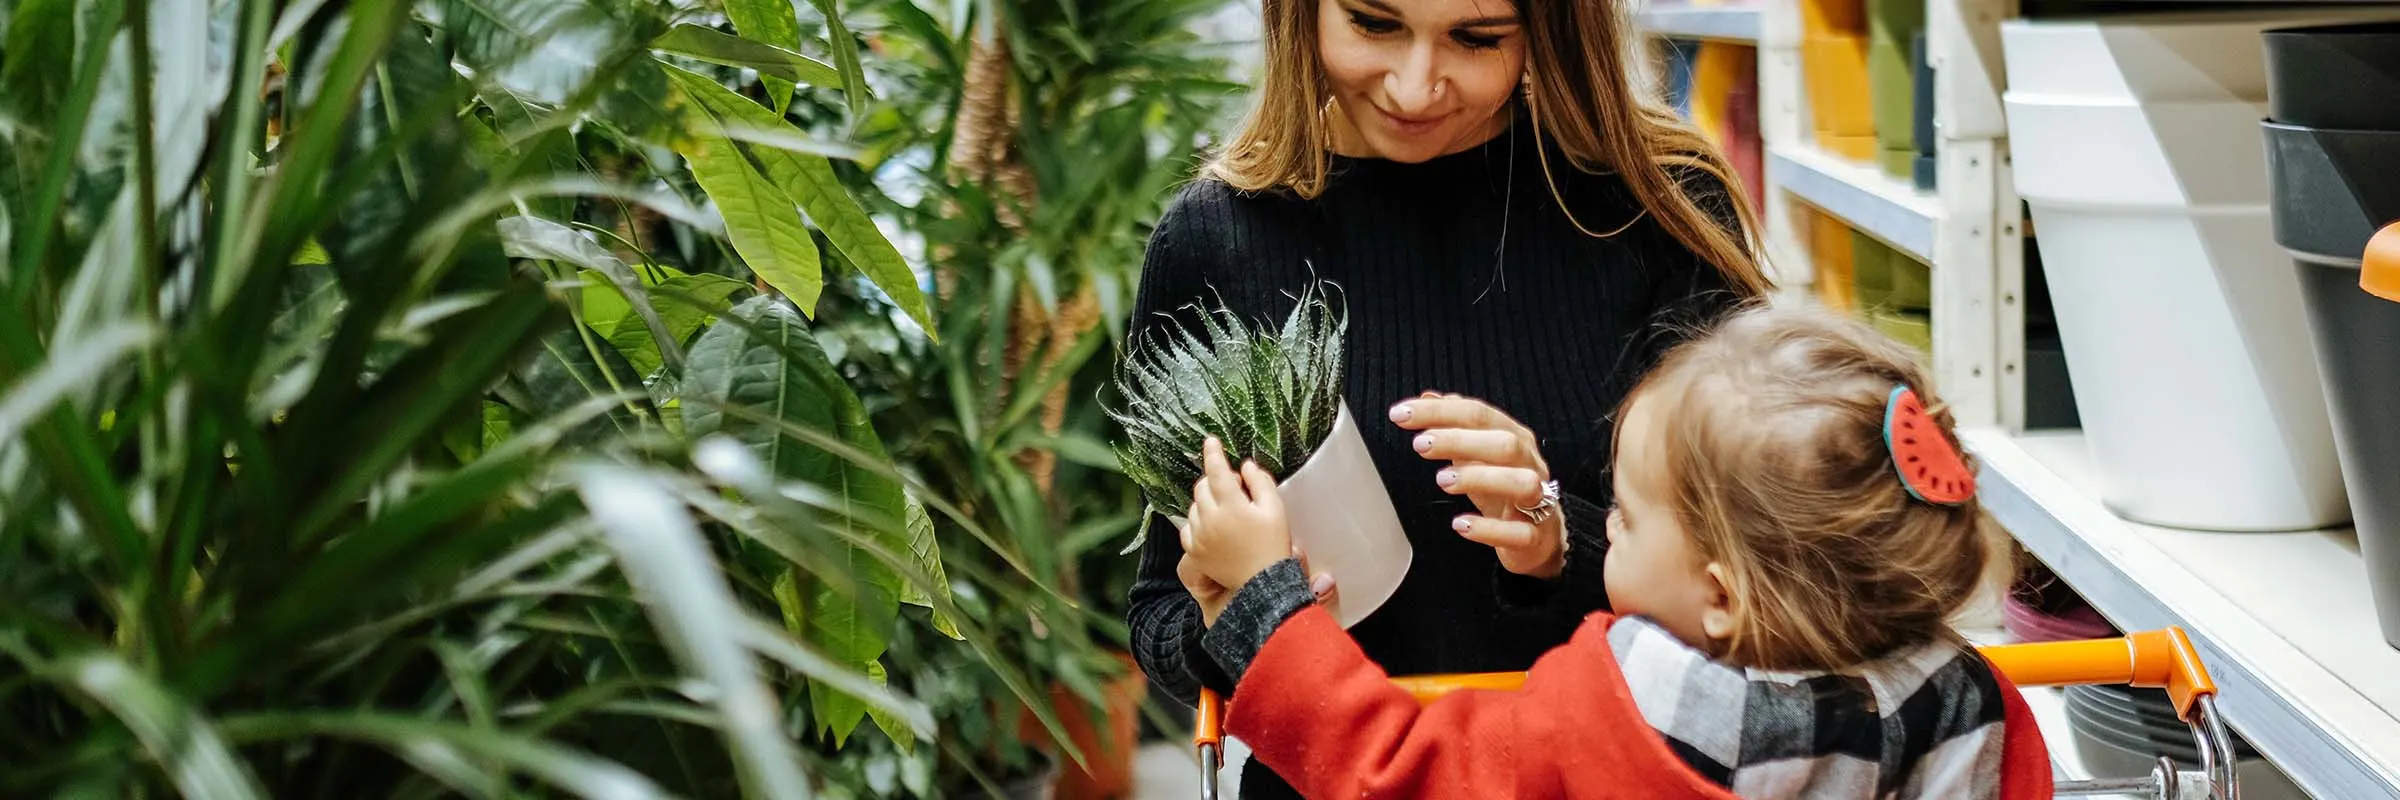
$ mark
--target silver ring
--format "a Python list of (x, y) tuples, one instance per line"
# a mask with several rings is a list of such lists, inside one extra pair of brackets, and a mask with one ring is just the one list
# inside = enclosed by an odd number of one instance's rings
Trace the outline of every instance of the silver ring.
[(1544, 523), (1559, 512), (1561, 492), (1559, 484), (1555, 479), (1542, 483), (1542, 499), (1532, 507), (1517, 506), (1516, 510), (1524, 514), (1536, 525)]

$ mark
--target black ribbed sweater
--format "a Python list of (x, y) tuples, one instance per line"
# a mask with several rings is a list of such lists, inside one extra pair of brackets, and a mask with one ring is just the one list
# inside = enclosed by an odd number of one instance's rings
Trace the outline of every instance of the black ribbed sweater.
[[(1668, 346), (1740, 302), (1721, 275), (1645, 216), (1632, 196), (1617, 176), (1580, 173), (1553, 147), (1549, 169), (1576, 220), (1609, 238), (1586, 236), (1561, 212), (1545, 181), (1530, 124), (1480, 146), (1419, 164), (1336, 157), (1330, 186), (1315, 200), (1241, 192), (1206, 178), (1190, 184), (1172, 201), (1149, 242), (1131, 334), (1137, 343), (1169, 316), (1191, 321), (1191, 304), (1219, 299), (1244, 318), (1280, 321), (1313, 276), (1335, 283), (1349, 314), (1346, 396), (1416, 551), (1410, 573), (1388, 603), (1350, 631), (1366, 653), (1394, 674), (1520, 670), (1569, 637), (1584, 614), (1607, 605), (1601, 578), (1612, 415), (1629, 388)], [(1385, 420), (1390, 405), (1429, 390), (1482, 398), (1530, 427), (1564, 492), (1571, 547), (1566, 572), (1555, 581), (1534, 581), (1502, 572), (1492, 549), (1454, 534), (1450, 520), (1473, 507), (1435, 484), (1438, 467), (1410, 449), (1411, 434)], [(1151, 680), (1190, 703), (1204, 684), (1228, 693), (1232, 685), (1200, 645), (1198, 609), (1175, 576), (1179, 538), (1162, 518), (1148, 534), (1128, 615), (1137, 659)], [(1723, 224), (1735, 225), (1723, 184), (1692, 171), (1682, 185)], [(1291, 797), (1282, 781), (1254, 764), (1243, 770), (1243, 798)], [(1255, 624), (1227, 616), (1218, 625)]]

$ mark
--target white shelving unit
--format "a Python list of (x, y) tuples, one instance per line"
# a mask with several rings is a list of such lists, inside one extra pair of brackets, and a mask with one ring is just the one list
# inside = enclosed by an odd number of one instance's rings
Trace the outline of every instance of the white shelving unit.
[[(1934, 285), (1934, 369), (1984, 469), (1983, 500), (1996, 520), (2119, 626), (2132, 631), (2179, 625), (2193, 636), (2222, 691), (2221, 703), (2236, 730), (2304, 789), (2321, 800), (2400, 800), (2400, 654), (2381, 639), (2355, 538), (2348, 530), (2234, 534), (2174, 530), (2122, 521), (2098, 499), (2097, 475), (2078, 431), (2024, 434), (2024, 222), (2014, 189), (2006, 124), (1999, 100), (2005, 85), (1998, 25), (2016, 14), (2015, 0), (1927, 0), (1928, 57), (1937, 75), (1933, 95), (1939, 180), (1935, 192), (1922, 192), (1869, 166), (1835, 157), (1815, 147), (1800, 57), (1800, 0), (1770, 0), (1757, 8), (1757, 48), (1767, 190), (1763, 238), (1778, 281), (1793, 287), (1812, 282), (1806, 223), (1810, 211), (1832, 216), (1929, 265)], [(1647, 29), (1658, 35), (1702, 39), (1697, 22), (1655, 5), (1641, 13)]]
[(2026, 547), (2120, 627), (2136, 630), (2180, 626), (2192, 636), (2221, 691), (2220, 705), (2236, 729), (2303, 789), (2325, 800), (2400, 798), (2400, 651), (2387, 646), (2380, 635), (2355, 537), (2345, 529), (2275, 533), (2218, 533), (2167, 529), (2127, 522), (2111, 514), (2093, 493), (2096, 472), (2079, 433), (2021, 434), (1986, 428), (1964, 436), (1983, 466), (1982, 499), (1988, 511)]
[(1814, 281), (1806, 244), (1808, 208), (1831, 216), (1932, 267), (1933, 367), (1942, 390), (1963, 424), (2022, 426), (2022, 325), (2019, 220), (2007, 168), (2006, 130), (1999, 101), (2004, 76), (1997, 60), (1999, 21), (2014, 12), (2010, 0), (1927, 0), (1928, 59), (1937, 71), (1934, 95), (1935, 149), (1939, 178), (1935, 192), (1924, 192), (1873, 167), (1832, 156), (1815, 146), (1800, 56), (1801, 23), (1798, 0), (1784, 0), (1763, 5), (1759, 43), (1762, 135), (1768, 152), (1765, 244), (1780, 281), (1798, 286)]
[(1736, 5), (1708, 6), (1669, 5), (1663, 2), (1640, 11), (1638, 18), (1643, 30), (1652, 35), (1666, 38), (1755, 44), (1760, 38), (1761, 14), (1757, 5), (1746, 3)]
[(1939, 195), (1918, 192), (1911, 185), (1882, 173), (1873, 166), (1848, 161), (1803, 145), (1786, 145), (1769, 149), (1769, 182), (1777, 191), (1786, 192), (1876, 238), (1919, 261), (1930, 264), (1935, 261), (1935, 241), (1946, 215)]

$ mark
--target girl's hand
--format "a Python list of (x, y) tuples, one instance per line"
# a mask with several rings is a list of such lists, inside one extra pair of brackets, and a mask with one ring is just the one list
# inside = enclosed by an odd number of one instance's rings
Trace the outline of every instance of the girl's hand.
[[(1564, 567), (1564, 525), (1562, 511), (1554, 504), (1544, 507), (1544, 486), (1552, 477), (1532, 432), (1509, 416), (1481, 400), (1430, 392), (1392, 407), (1389, 418), (1401, 428), (1419, 432), (1412, 445), (1425, 459), (1451, 462), (1436, 478), (1444, 492), (1469, 498), (1479, 512), (1456, 518), (1453, 528), (1464, 537), (1494, 548), (1503, 567), (1514, 573), (1540, 578), (1556, 577)], [(1545, 507), (1547, 517), (1538, 523), (1522, 509)]]
[(1177, 566), (1177, 576), (1183, 585), (1196, 601), (1200, 610), (1204, 627), (1213, 627), (1233, 596), (1233, 590), (1209, 578), (1198, 566), (1191, 555), (1187, 553), (1180, 560)]
[(1211, 436), (1204, 444), (1204, 476), (1193, 488), (1194, 500), (1183, 535), (1186, 556), (1206, 577), (1225, 587), (1240, 587), (1261, 571), (1294, 554), (1287, 519), (1274, 478), (1257, 465), (1246, 462), (1238, 473), (1228, 463), (1221, 443)]

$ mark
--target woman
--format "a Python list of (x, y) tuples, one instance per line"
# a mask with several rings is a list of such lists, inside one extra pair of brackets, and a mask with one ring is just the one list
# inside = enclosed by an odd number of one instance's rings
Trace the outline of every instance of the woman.
[[(1750, 218), (1723, 157), (1669, 113), (1638, 101), (1624, 54), (1628, 30), (1609, 3), (1542, 0), (1263, 0), (1266, 52), (1258, 106), (1215, 163), (1172, 202), (1151, 239), (1136, 304), (1136, 337), (1217, 297), (1245, 318), (1280, 319), (1312, 279), (1335, 282), (1350, 316), (1345, 392), (1416, 552), (1409, 576), (1382, 608), (1350, 630), (1366, 653), (1393, 674), (1524, 669), (1606, 603), (1601, 576), (1608, 494), (1609, 414), (1664, 348), (1769, 288), (1749, 241)], [(1268, 625), (1245, 624), (1243, 608), (1222, 608), (1230, 593), (1180, 566), (1180, 537), (1162, 521), (1148, 536), (1128, 617), (1138, 661), (1150, 678), (1188, 703), (1204, 685), (1228, 692), (1232, 686), (1202, 646), (1202, 605), (1216, 621), (1207, 637), (1266, 637)], [(1293, 797), (1285, 782), (1253, 763), (1241, 775), (1243, 798)]]

